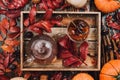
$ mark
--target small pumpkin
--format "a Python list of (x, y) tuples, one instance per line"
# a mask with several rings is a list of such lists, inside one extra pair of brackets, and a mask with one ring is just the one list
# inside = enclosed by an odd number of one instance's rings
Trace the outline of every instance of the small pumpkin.
[(102, 67), (100, 74), (100, 80), (120, 80), (120, 60), (112, 60), (108, 62)]
[(79, 73), (73, 77), (72, 80), (94, 80), (94, 78), (90, 75), (87, 73)]
[(97, 9), (105, 13), (113, 12), (114, 11), (120, 8), (120, 4), (119, 0), (94, 0), (95, 6), (96, 4)]

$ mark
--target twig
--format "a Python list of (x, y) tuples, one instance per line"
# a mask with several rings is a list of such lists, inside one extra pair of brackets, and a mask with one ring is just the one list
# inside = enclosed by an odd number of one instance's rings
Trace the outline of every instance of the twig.
[[(78, 26), (72, 21), (70, 22), (77, 28), (80, 33), (82, 33), (82, 32)], [(69, 14), (67, 14), (67, 17), (70, 18)]]

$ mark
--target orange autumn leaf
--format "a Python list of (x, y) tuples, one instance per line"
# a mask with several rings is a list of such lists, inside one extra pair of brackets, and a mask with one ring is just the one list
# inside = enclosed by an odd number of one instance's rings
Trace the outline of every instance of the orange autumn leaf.
[(16, 39), (19, 35), (20, 29), (20, 27), (16, 27), (15, 24), (16, 26), (16, 21), (14, 19), (10, 20), (6, 19), (8, 18), (3, 18), (0, 22), (0, 41), (3, 41), (3, 45), (0, 47), (2, 48), (4, 52), (12, 53), (16, 50), (14, 50), (16, 46), (17, 47), (20, 43), (20, 41)]
[(7, 18), (4, 18), (4, 20), (3, 18), (1, 22), (3, 27), (8, 30), (9, 28), (9, 22)]
[(3, 41), (3, 38), (1, 34), (0, 35), (0, 41)]
[(0, 29), (1, 33), (5, 35), (6, 37), (7, 31), (9, 28), (9, 22), (7, 18), (3, 18), (1, 22), (0, 23)]
[(11, 46), (5, 44), (0, 47), (4, 50), (3, 51), (10, 53), (13, 53), (14, 52), (14, 48)]
[(9, 73), (7, 72), (11, 72), (12, 71), (8, 68), (6, 68), (5, 71), (5, 72)]
[(15, 40), (12, 39), (6, 39), (5, 41), (5, 45), (6, 44), (13, 47), (16, 46), (18, 46), (20, 43), (20, 41), (18, 40), (13, 39)]

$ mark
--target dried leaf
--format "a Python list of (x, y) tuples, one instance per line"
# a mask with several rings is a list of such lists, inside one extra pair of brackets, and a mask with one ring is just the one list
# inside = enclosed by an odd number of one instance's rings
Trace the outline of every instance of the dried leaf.
[[(49, 8), (54, 10), (56, 8), (53, 4), (54, 1), (50, 0), (47, 0), (47, 4)], [(58, 5), (59, 5), (59, 4), (58, 3)]]
[(44, 9), (46, 12), (48, 9), (47, 2), (44, 0), (41, 1), (43, 2), (39, 4), (39, 8), (42, 9)]
[(5, 52), (3, 53), (4, 57), (3, 59), (7, 57), (9, 55), (7, 54), (9, 53)]
[(113, 35), (112, 38), (113, 39), (115, 40), (120, 39), (120, 33), (117, 33)]
[(72, 54), (77, 56), (78, 54), (78, 49), (77, 44), (69, 39), (67, 45), (68, 43), (68, 46), (69, 50)]
[(73, 67), (80, 67), (83, 62), (82, 61), (78, 61), (74, 63), (70, 66)]
[(2, 0), (0, 0), (0, 7), (4, 8), (5, 10), (7, 7), (7, 5), (6, 7)]
[(10, 27), (10, 32), (12, 33), (16, 33), (20, 32), (20, 27), (14, 26), (15, 27)]
[(52, 80), (61, 80), (63, 75), (62, 74), (61, 72), (54, 74), (51, 79)]
[(116, 23), (112, 22), (114, 23), (108, 23), (108, 26), (111, 28), (118, 30), (120, 30), (120, 25)]
[(42, 32), (40, 28), (36, 27), (32, 27), (31, 30), (36, 33), (41, 34), (42, 34)]
[(41, 21), (41, 23), (43, 27), (44, 30), (48, 32), (51, 32), (51, 27), (53, 27), (53, 24), (50, 23), (50, 21)]
[(33, 6), (32, 7), (30, 11), (29, 18), (31, 24), (33, 24), (35, 22), (35, 18), (37, 10), (36, 11), (36, 6), (35, 5)]
[(5, 70), (6, 74), (7, 73), (11, 72), (11, 70), (7, 68)]
[(5, 25), (2, 25), (1, 21), (0, 23), (0, 30), (3, 35), (6, 36), (7, 32), (7, 31), (3, 26)]
[(15, 39), (7, 39), (3, 42), (6, 44), (13, 47), (18, 46), (20, 43), (20, 41)]
[(29, 18), (28, 18), (24, 20), (24, 26), (27, 27), (31, 24), (30, 23)]
[(31, 73), (26, 73), (24, 76), (25, 79), (29, 79), (31, 75)]
[(9, 33), (7, 34), (8, 38), (10, 38), (15, 39), (15, 38), (19, 37), (20, 33)]
[(62, 26), (61, 22), (57, 20), (52, 19), (51, 22), (53, 25)]
[(1, 52), (0, 55), (0, 59), (4, 59), (4, 56)]
[(0, 64), (3, 64), (4, 60), (3, 62), (3, 59), (0, 59)]
[(75, 56), (71, 56), (73, 57), (70, 57), (66, 59), (63, 60), (63, 65), (67, 67), (73, 64), (74, 63), (75, 63), (80, 60)]
[(43, 22), (39, 21), (30, 26), (28, 27), (34, 28), (35, 27), (42, 28), (42, 24), (41, 23)]
[(22, 71), (21, 71), (20, 67), (18, 67), (15, 72), (19, 75), (17, 76), (21, 76), (22, 75)]
[(17, 65), (19, 68), (19, 65), (17, 61), (15, 61), (11, 64)]
[(88, 52), (88, 46), (89, 46), (87, 42), (85, 40), (80, 46), (80, 50), (79, 48), (80, 52), (80, 59), (82, 59), (82, 61), (86, 60)]
[(13, 53), (14, 52), (14, 48), (11, 46), (9, 46), (5, 44), (0, 47), (4, 50), (3, 51), (10, 53)]
[(10, 18), (16, 18), (20, 16), (20, 14), (21, 10), (17, 9), (19, 10), (11, 10), (7, 11), (5, 15)]
[(57, 3), (56, 0), (54, 1), (52, 1), (53, 6), (55, 6), (55, 8), (59, 8), (61, 6), (60, 3)]
[(115, 54), (118, 60), (120, 60), (120, 54), (117, 52), (115, 52)]
[(9, 53), (8, 55), (4, 60), (4, 67), (7, 68), (9, 64), (10, 57)]
[(1, 34), (0, 35), (0, 41), (3, 41), (3, 38)]
[(72, 5), (65, 3), (67, 4), (65, 4), (59, 9), (62, 10), (66, 8), (71, 6)]
[(7, 18), (3, 18), (2, 21), (2, 25), (7, 31), (9, 28), (9, 22)]
[(60, 57), (63, 59), (65, 59), (73, 56), (71, 52), (67, 50), (64, 50), (66, 51), (62, 51), (60, 54)]
[(4, 73), (1, 69), (0, 71), (0, 76), (3, 75), (4, 75)]
[(52, 9), (48, 9), (45, 14), (43, 18), (45, 20), (50, 20), (52, 16), (53, 12), (53, 10)]
[(66, 49), (70, 48), (69, 47), (68, 42), (69, 39), (67, 35), (65, 35), (65, 36), (60, 38), (58, 42), (60, 46)]
[(14, 61), (15, 59), (16, 58), (10, 57), (10, 63)]
[(4, 75), (1, 75), (0, 78), (0, 80), (11, 80), (9, 78)]
[(16, 22), (15, 19), (10, 19), (9, 24), (10, 22), (10, 27), (16, 26)]
[(0, 64), (0, 70), (5, 71), (5, 68), (3, 64)]
[(3, 9), (0, 9), (0, 14), (6, 14), (7, 11)]
[(55, 78), (55, 80), (61, 80), (63, 75), (62, 74), (61, 72), (57, 74)]

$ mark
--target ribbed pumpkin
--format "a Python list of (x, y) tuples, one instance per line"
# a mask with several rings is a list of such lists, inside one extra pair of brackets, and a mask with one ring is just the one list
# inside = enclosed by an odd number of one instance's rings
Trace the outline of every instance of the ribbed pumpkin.
[(120, 8), (120, 4), (119, 0), (94, 0), (95, 6), (96, 4), (97, 9), (105, 13), (113, 12), (114, 11)]
[(120, 60), (112, 60), (108, 62), (102, 67), (102, 69), (100, 73), (100, 80), (120, 80)]
[(72, 80), (94, 80), (94, 78), (90, 75), (86, 73), (79, 73), (73, 77)]

